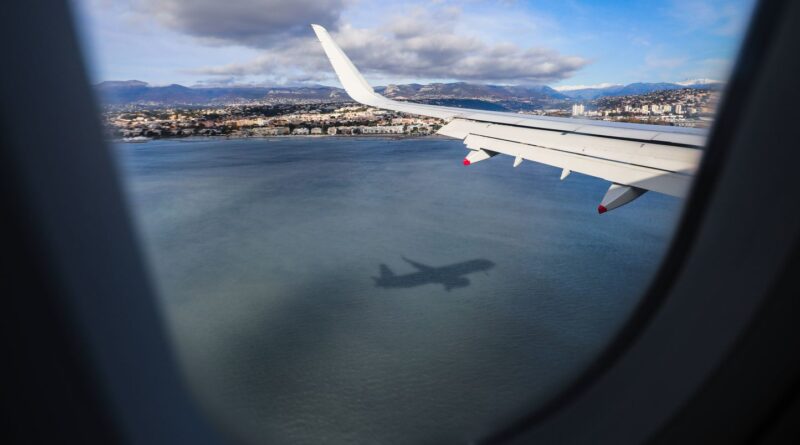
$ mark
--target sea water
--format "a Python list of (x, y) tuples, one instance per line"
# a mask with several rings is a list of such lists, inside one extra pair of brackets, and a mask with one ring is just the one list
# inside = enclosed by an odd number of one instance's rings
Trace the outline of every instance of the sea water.
[[(601, 352), (634, 309), (664, 254), (683, 202), (654, 192), (601, 216), (595, 211), (609, 183), (575, 173), (560, 182), (558, 169), (527, 162), (513, 169), (511, 157), (501, 156), (466, 167), (460, 162), (467, 151), (461, 141), (436, 137), (405, 139), (333, 137), (164, 140), (116, 146), (134, 214), (177, 357), (193, 392), (212, 420), (234, 436), (256, 443), (461, 443), (478, 439), (557, 395)], [(466, 273), (450, 288), (440, 282), (452, 267), (475, 259), (493, 267)], [(397, 287), (377, 286), (382, 264), (398, 277), (433, 269)]]

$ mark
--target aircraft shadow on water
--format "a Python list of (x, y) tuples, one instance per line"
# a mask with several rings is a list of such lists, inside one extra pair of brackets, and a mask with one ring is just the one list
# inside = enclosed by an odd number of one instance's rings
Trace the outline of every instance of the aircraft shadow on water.
[(404, 260), (414, 267), (417, 271), (409, 274), (397, 275), (385, 264), (380, 264), (380, 277), (373, 277), (376, 287), (389, 288), (407, 288), (431, 284), (442, 284), (447, 291), (457, 288), (470, 286), (470, 281), (465, 275), (481, 271), (486, 272), (494, 267), (495, 263), (486, 259), (476, 259), (439, 267), (434, 267), (413, 261), (403, 257)]

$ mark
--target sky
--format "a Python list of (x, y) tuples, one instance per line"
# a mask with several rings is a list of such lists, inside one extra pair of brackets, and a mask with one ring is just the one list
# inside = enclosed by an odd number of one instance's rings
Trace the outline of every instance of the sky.
[(725, 79), (735, 58), (751, 13), (753, 0), (664, 0), (614, 1), (592, 0), (526, 1), (504, 0), (427, 1), (305, 0), (71, 0), (93, 80), (140, 80), (155, 85), (180, 84), (190, 86), (256, 85), (267, 86), (320, 84), (338, 86), (338, 82), (309, 24), (323, 24), (373, 85), (462, 81), (508, 85), (549, 85), (559, 89), (639, 82), (674, 82), (698, 78)]

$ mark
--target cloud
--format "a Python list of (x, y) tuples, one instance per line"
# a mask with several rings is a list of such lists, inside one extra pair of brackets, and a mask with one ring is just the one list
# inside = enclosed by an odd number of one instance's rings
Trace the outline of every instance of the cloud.
[(281, 39), (308, 33), (308, 23), (319, 23), (334, 29), (338, 27), (341, 11), (347, 6), (348, 0), (294, 0), (290, 1), (268, 0), (137, 0), (134, 8), (142, 14), (153, 17), (165, 27), (205, 40), (209, 43), (226, 44), (237, 44), (262, 48), (268, 48), (280, 45)]
[[(566, 56), (545, 48), (526, 48), (511, 43), (493, 42), (457, 32), (462, 18), (460, 9), (448, 6), (412, 10), (385, 18), (377, 27), (361, 28), (342, 23), (332, 35), (362, 71), (388, 77), (395, 76), (426, 79), (456, 79), (470, 81), (490, 81), (504, 83), (543, 83), (565, 79), (588, 63), (585, 59), (575, 56)], [(225, 76), (263, 75), (294, 81), (302, 77), (309, 81), (330, 80), (332, 72), (318, 42), (305, 23), (305, 37), (287, 37), (280, 44), (265, 48), (263, 54), (249, 62), (199, 68), (194, 74)], [(239, 43), (246, 44), (249, 39)]]

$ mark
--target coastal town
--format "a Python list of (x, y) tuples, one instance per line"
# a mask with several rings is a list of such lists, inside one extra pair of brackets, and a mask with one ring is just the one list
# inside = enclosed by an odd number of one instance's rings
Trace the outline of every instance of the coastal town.
[(719, 101), (719, 90), (691, 89), (686, 89), (657, 91), (648, 94), (604, 97), (596, 99), (590, 102), (590, 107), (577, 103), (572, 106), (571, 115), (575, 117), (583, 117), (613, 121), (693, 127), (708, 127), (713, 120), (713, 116)]
[[(447, 122), (440, 119), (405, 114), (368, 107), (339, 99), (327, 102), (317, 100), (263, 103), (239, 103), (197, 106), (138, 104), (107, 106), (103, 114), (103, 121), (109, 138), (133, 142), (159, 138), (173, 138), (197, 136), (221, 136), (231, 138), (290, 136), (342, 136), (365, 135), (422, 136), (434, 134)], [(650, 92), (645, 94), (600, 97), (583, 101), (578, 100), (564, 101), (554, 106), (530, 110), (509, 108), (509, 101), (502, 102), (507, 111), (523, 114), (567, 117), (690, 127), (709, 127), (719, 99), (719, 90), (685, 88)], [(495, 106), (500, 102), (494, 97), (478, 96), (458, 99), (446, 98), (458, 107), (458, 101), (464, 101), (471, 105)]]
[(209, 108), (159, 108), (132, 106), (123, 109), (107, 110), (104, 114), (104, 121), (108, 134), (111, 138), (135, 142), (152, 138), (200, 136), (223, 136), (234, 138), (282, 136), (361, 135), (398, 135), (421, 136), (435, 133), (445, 123), (439, 119), (413, 116), (357, 105), (336, 103), (332, 104), (292, 104), (252, 106), (232, 105)]

